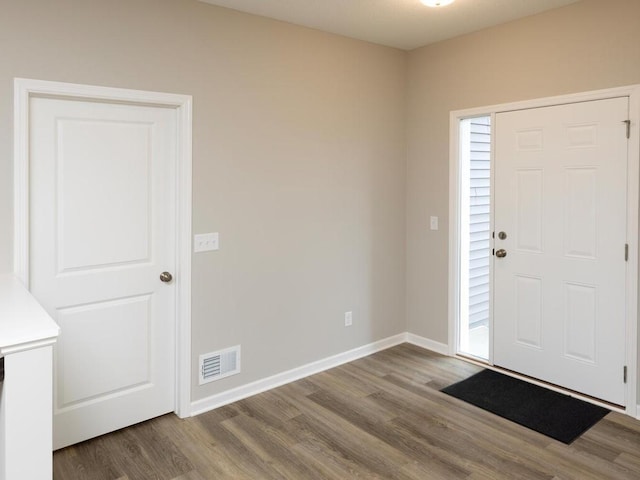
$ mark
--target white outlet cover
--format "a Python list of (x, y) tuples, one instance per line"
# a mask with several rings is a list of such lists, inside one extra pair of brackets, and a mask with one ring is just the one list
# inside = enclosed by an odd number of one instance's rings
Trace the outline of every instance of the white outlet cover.
[(345, 326), (347, 327), (352, 325), (353, 317), (353, 316), (352, 312), (345, 312), (345, 318), (344, 316)]
[(219, 235), (216, 231), (215, 233), (198, 234), (194, 235), (194, 252), (214, 251), (219, 249)]

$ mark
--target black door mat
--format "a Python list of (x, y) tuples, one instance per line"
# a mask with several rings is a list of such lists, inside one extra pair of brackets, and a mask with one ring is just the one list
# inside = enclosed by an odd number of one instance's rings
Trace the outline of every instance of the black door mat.
[(527, 382), (490, 370), (484, 370), (466, 379), (444, 388), (440, 391), (567, 444), (571, 443), (605, 416), (609, 410)]

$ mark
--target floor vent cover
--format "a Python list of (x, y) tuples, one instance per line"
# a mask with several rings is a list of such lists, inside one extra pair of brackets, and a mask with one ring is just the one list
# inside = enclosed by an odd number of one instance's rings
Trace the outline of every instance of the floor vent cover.
[(199, 383), (200, 385), (236, 374), (240, 372), (240, 345), (211, 353), (204, 354), (199, 356)]

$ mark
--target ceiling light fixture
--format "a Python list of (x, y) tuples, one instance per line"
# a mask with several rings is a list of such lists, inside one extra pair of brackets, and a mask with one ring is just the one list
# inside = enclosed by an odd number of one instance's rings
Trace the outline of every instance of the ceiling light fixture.
[(440, 7), (452, 4), (455, 0), (419, 0), (425, 5), (431, 7)]

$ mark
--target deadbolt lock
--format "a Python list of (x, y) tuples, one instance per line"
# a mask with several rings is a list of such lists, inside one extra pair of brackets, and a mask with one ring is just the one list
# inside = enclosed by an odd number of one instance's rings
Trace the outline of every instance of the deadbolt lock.
[(498, 233), (498, 238), (501, 240), (505, 240), (507, 238), (507, 234), (503, 231), (502, 231)]

